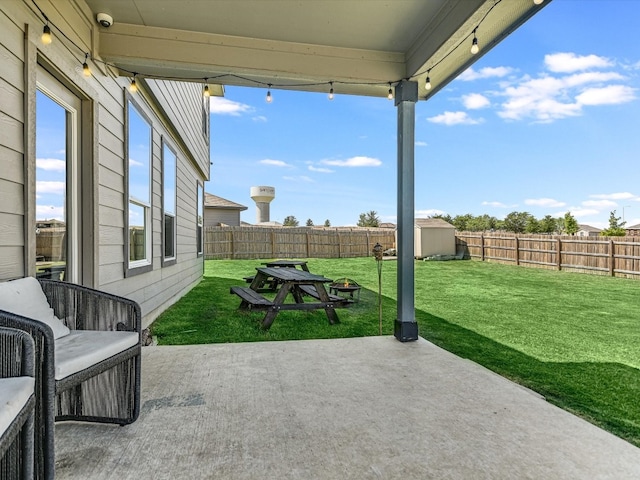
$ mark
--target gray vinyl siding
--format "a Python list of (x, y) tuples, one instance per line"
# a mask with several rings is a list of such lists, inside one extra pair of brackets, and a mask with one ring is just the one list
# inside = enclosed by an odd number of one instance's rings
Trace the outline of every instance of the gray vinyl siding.
[[(93, 76), (87, 79), (81, 75), (81, 53), (73, 55), (74, 49), (53, 29), (54, 42), (44, 48), (39, 40), (43, 24), (32, 4), (19, 0), (1, 0), (0, 5), (0, 171), (0, 281), (36, 274), (28, 262), (29, 238), (35, 239), (29, 231), (29, 213), (35, 207), (24, 202), (35, 197), (26, 175), (26, 171), (35, 171), (35, 155), (24, 142), (35, 133), (34, 118), (29, 120), (25, 113), (35, 106), (35, 92), (23, 72), (36, 72), (35, 54), (26, 59), (25, 45), (57, 70), (54, 74), (75, 90), (85, 103), (93, 104), (93, 125), (84, 126), (93, 132), (93, 155), (83, 155), (83, 165), (94, 170), (93, 198), (94, 238), (93, 251), (83, 256), (83, 262), (93, 262), (93, 278), (83, 282), (99, 289), (134, 299), (141, 304), (145, 326), (198, 282), (203, 274), (203, 259), (196, 253), (196, 184), (204, 181), (209, 171), (209, 144), (202, 134), (201, 85), (175, 82), (149, 82), (149, 95), (145, 97), (144, 88), (134, 97), (152, 123), (152, 271), (125, 279), (126, 259), (124, 249), (128, 200), (125, 196), (126, 161), (125, 157), (125, 90), (129, 83), (128, 79), (114, 77), (97, 63), (90, 62)], [(177, 147), (176, 264), (162, 267), (161, 202), (162, 195), (161, 140), (163, 135)], [(82, 0), (61, 1), (41, 4), (50, 20), (76, 43), (89, 52), (97, 36), (94, 17)], [(25, 44), (25, 25), (28, 25), (28, 40)]]
[(240, 226), (240, 211), (233, 209), (221, 209), (213, 207), (206, 207), (204, 213), (204, 226), (206, 227), (219, 226), (220, 223), (231, 226)]

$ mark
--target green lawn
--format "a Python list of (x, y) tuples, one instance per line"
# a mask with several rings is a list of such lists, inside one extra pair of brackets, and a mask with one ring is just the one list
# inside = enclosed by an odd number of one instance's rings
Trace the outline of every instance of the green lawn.
[[(640, 281), (470, 261), (445, 262), (416, 262), (416, 317), (422, 337), (462, 357), (468, 358), (542, 394), (550, 401), (640, 446)], [(244, 284), (242, 277), (253, 274), (261, 260), (222, 260), (205, 262), (205, 274), (202, 282), (156, 320), (151, 329), (161, 345), (367, 336), (378, 334), (377, 271), (374, 258), (309, 259), (309, 270), (331, 278), (350, 277), (363, 285), (360, 302), (339, 311), (340, 325), (329, 325), (324, 310), (280, 313), (268, 332), (261, 331), (259, 324), (263, 314), (238, 312), (239, 297), (229, 294), (229, 287)], [(392, 334), (396, 310), (396, 262), (383, 261), (383, 334)]]

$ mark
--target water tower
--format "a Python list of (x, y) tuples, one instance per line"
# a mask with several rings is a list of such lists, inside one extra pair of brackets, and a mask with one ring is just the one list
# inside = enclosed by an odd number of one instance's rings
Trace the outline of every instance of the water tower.
[(256, 223), (265, 223), (270, 221), (270, 209), (269, 204), (275, 197), (275, 188), (270, 186), (255, 186), (250, 188), (250, 196), (255, 201), (257, 209), (256, 210)]

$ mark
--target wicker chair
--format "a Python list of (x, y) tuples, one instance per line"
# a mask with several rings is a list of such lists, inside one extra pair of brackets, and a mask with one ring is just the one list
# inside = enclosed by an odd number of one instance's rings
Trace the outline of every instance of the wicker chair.
[[(141, 312), (138, 304), (128, 299), (85, 287), (60, 281), (38, 279), (39, 284), (53, 312), (72, 332), (67, 336), (54, 338), (54, 331), (47, 323), (0, 310), (0, 325), (23, 330), (29, 333), (34, 339), (37, 362), (36, 367), (35, 457), (35, 477), (50, 479), (54, 477), (54, 421), (72, 420), (126, 425), (135, 421), (139, 415), (141, 354), (140, 340)], [(137, 335), (132, 342), (105, 358), (98, 358), (93, 362), (78, 365), (76, 340), (89, 336), (89, 348), (85, 345), (84, 352), (89, 359), (114, 337), (131, 336), (131, 331)]]
[(17, 479), (33, 479), (34, 419), (35, 398), (34, 389), (35, 382), (34, 375), (34, 342), (26, 332), (7, 328), (0, 328), (0, 402), (2, 410), (0, 414), (0, 479), (4, 480)]

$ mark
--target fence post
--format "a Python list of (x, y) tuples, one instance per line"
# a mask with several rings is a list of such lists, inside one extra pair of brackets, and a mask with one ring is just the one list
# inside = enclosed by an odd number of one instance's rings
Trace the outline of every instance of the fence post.
[(230, 232), (230, 238), (231, 254), (231, 258), (234, 259), (235, 259), (236, 254), (235, 249), (234, 236), (234, 232), (232, 229)]
[(482, 232), (480, 236), (481, 261), (483, 261), (485, 260), (484, 247), (484, 235)]
[(306, 253), (306, 258), (310, 258), (310, 230), (307, 230), (306, 235), (307, 244)]
[(615, 249), (613, 238), (609, 238), (609, 272), (611, 276), (615, 276), (615, 252), (614, 247)]
[(517, 266), (519, 266), (520, 265), (519, 260), (519, 238), (517, 234), (515, 236), (515, 261)]
[(557, 252), (556, 256), (557, 264), (557, 270), (561, 270), (561, 240), (558, 236), (557, 241)]
[(276, 250), (275, 233), (275, 229), (272, 229), (271, 234), (271, 240), (272, 252), (271, 256), (272, 258), (276, 258), (275, 252)]
[(340, 231), (336, 229), (338, 244), (338, 258), (342, 258), (341, 238)]

